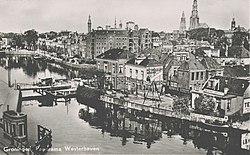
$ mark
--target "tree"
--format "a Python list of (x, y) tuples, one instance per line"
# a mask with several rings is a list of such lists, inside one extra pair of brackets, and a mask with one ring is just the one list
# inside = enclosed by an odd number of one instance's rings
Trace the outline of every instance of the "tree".
[(36, 43), (38, 39), (38, 32), (33, 29), (32, 30), (28, 30), (24, 32), (24, 37), (27, 44), (27, 48), (30, 50), (35, 50), (36, 48)]
[(235, 46), (239, 46), (243, 45), (245, 39), (247, 35), (247, 32), (245, 32), (241, 31), (241, 29), (239, 26), (238, 29), (236, 32), (235, 31), (232, 37), (232, 45)]
[(103, 89), (104, 87), (105, 74), (104, 72), (99, 70), (95, 68), (85, 68), (81, 69), (79, 73), (80, 77), (82, 77), (82, 78), (90, 80), (91, 79), (95, 79), (96, 81), (97, 86), (99, 89)]
[(18, 47), (19, 48), (23, 48), (24, 44), (24, 36), (19, 34), (17, 34), (13, 36), (13, 39), (14, 45)]
[(216, 105), (216, 101), (211, 97), (203, 96), (205, 95), (200, 95), (199, 97), (195, 98), (194, 102), (195, 106), (195, 111), (198, 113), (208, 115), (213, 115), (215, 106)]
[(188, 115), (190, 114), (189, 107), (189, 99), (186, 97), (182, 97), (184, 98), (179, 98), (174, 100), (173, 105), (173, 110), (178, 114), (184, 114)]

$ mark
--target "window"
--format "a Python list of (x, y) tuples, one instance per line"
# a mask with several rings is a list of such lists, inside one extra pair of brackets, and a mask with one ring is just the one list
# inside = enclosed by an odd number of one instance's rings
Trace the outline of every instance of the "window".
[(114, 65), (113, 63), (112, 68), (113, 73), (116, 73), (115, 68), (115, 63)]
[(200, 79), (201, 80), (203, 80), (204, 76), (203, 74), (205, 73), (201, 72)]
[(196, 80), (199, 80), (199, 72), (196, 72)]
[(191, 80), (194, 80), (194, 72), (192, 72), (191, 75)]
[(16, 133), (16, 128), (15, 124), (11, 124), (11, 135), (14, 135), (15, 137)]
[(104, 63), (104, 72), (107, 72), (108, 71), (108, 67), (107, 63)]
[(119, 64), (119, 73), (123, 73), (123, 65), (121, 64)]
[(19, 136), (24, 136), (25, 135), (24, 128), (24, 124), (19, 124)]
[(231, 100), (228, 100), (227, 106), (227, 110), (230, 110), (231, 106)]
[(130, 76), (132, 79), (132, 69), (130, 69)]
[(100, 69), (100, 62), (98, 62), (97, 65), (97, 69)]
[(178, 70), (174, 69), (174, 76), (177, 76), (177, 71)]
[(144, 79), (144, 71), (141, 71), (141, 75), (143, 81)]
[(136, 80), (138, 77), (138, 70), (135, 70), (136, 76)]

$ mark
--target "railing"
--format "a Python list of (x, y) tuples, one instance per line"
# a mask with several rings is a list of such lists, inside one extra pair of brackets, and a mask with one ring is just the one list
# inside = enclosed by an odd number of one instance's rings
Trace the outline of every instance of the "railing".
[(14, 88), (17, 90), (23, 88), (27, 88), (34, 87), (34, 84), (32, 83), (14, 83)]

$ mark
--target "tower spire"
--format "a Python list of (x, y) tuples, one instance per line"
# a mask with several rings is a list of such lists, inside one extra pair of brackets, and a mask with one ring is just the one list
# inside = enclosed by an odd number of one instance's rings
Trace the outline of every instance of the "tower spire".
[(232, 18), (231, 27), (232, 32), (234, 30), (236, 26), (236, 22), (234, 17)]
[(91, 16), (89, 15), (88, 21), (87, 25), (88, 23), (88, 33), (92, 32), (91, 31), (91, 24), (92, 26), (91, 20)]
[(179, 29), (180, 33), (184, 33), (186, 30), (186, 23), (185, 14), (183, 10), (181, 19), (180, 24), (180, 28)]
[(117, 27), (116, 18), (115, 16), (115, 22), (114, 27), (116, 30)]
[(120, 20), (119, 28), (122, 29), (122, 21)]
[(199, 20), (198, 11), (198, 7), (197, 0), (194, 0), (193, 2), (192, 9), (192, 13), (190, 19), (190, 28), (188, 29), (194, 29), (198, 27), (199, 25)]

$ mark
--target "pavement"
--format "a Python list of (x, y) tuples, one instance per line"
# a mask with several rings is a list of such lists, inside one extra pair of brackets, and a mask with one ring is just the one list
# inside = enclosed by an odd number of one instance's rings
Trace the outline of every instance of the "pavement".
[(6, 111), (7, 109), (7, 105), (9, 105), (9, 109), (12, 110), (16, 111), (18, 101), (19, 91), (15, 90), (13, 89), (15, 88), (9, 88), (6, 82), (5, 81), (5, 80), (0, 79), (0, 119), (1, 119), (3, 115), (3, 111)]

